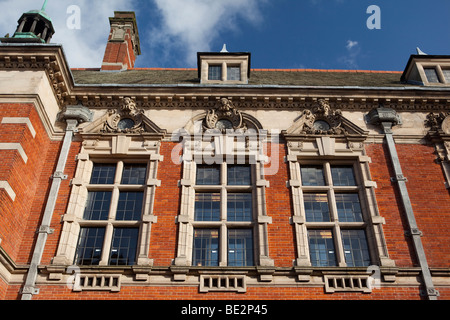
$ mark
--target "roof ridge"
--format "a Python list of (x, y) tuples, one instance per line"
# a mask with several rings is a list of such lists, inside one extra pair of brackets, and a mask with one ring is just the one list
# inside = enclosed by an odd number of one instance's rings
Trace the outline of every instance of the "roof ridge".
[[(286, 69), (264, 68), (256, 68), (250, 70), (253, 72), (313, 72), (336, 73), (379, 73), (398, 74), (402, 74), (403, 71), (376, 70), (357, 70), (335, 69), (311, 69), (307, 68), (299, 69)], [(197, 71), (197, 68), (131, 68), (126, 71)], [(100, 71), (100, 68), (71, 68), (72, 71)]]

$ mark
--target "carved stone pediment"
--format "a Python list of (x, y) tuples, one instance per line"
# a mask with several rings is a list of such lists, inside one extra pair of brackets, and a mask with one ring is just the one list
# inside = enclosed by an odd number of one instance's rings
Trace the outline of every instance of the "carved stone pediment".
[(436, 114), (434, 113), (429, 113), (425, 122), (425, 126), (430, 127), (430, 130), (428, 134), (428, 138), (434, 143), (435, 147), (435, 153), (437, 156), (437, 162), (441, 163), (446, 180), (445, 184), (447, 189), (450, 189), (450, 112), (441, 112)]
[(117, 109), (109, 109), (105, 115), (96, 120), (91, 124), (82, 128), (82, 133), (93, 133), (108, 134), (112, 133), (123, 134), (143, 134), (147, 133), (160, 134), (164, 134), (167, 132), (161, 129), (148, 118), (144, 115), (144, 110), (137, 108), (134, 100), (128, 97), (124, 97)]
[(353, 134), (364, 135), (365, 132), (344, 117), (340, 109), (332, 110), (329, 104), (326, 100), (321, 99), (310, 109), (305, 109), (301, 115), (285, 133), (289, 135), (346, 135)]
[(203, 130), (217, 129), (221, 131), (230, 130), (240, 131), (244, 132), (247, 130), (247, 126), (244, 120), (241, 112), (234, 107), (230, 100), (226, 98), (221, 98), (218, 102), (216, 108), (208, 110), (205, 118), (203, 122)]
[(137, 110), (136, 104), (131, 98), (126, 97), (122, 101), (118, 110), (112, 109), (108, 110), (108, 116), (101, 131), (101, 132), (112, 133), (141, 133), (145, 132), (145, 127), (143, 123), (144, 110)]
[(441, 112), (436, 114), (434, 113), (430, 113), (427, 115), (427, 119), (425, 121), (425, 126), (430, 127), (430, 131), (434, 131), (437, 132), (441, 131), (445, 134), (450, 134), (450, 112)]

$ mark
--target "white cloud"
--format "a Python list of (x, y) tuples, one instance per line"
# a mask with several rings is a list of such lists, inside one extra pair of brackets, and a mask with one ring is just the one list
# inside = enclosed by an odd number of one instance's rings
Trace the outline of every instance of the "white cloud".
[(358, 41), (349, 40), (348, 39), (345, 47), (346, 47), (347, 54), (338, 58), (338, 62), (342, 64), (347, 68), (354, 69), (358, 69), (358, 58), (360, 54), (361, 50), (361, 48)]
[(358, 45), (358, 42), (356, 41), (349, 40), (348, 39), (347, 44), (346, 46), (347, 50), (351, 50), (354, 47)]
[[(171, 0), (154, 0), (155, 3), (162, 17), (162, 25), (154, 27), (149, 34), (150, 49), (155, 48), (160, 48), (158, 55), (153, 54), (154, 59), (161, 60), (157, 63), (167, 63), (175, 53), (185, 52), (185, 60), (181, 62), (190, 66), (195, 66), (196, 58), (196, 53), (200, 51), (211, 51), (211, 44), (223, 31), (238, 31), (236, 24), (238, 20), (245, 20), (251, 23), (257, 23), (262, 20), (259, 7), (266, 0)], [(218, 52), (222, 47), (213, 49)], [(162, 51), (166, 56), (161, 56)]]
[[(183, 61), (177, 61), (176, 66), (196, 66), (196, 52), (201, 51), (211, 51), (211, 44), (221, 33), (229, 31), (236, 32), (238, 22), (246, 21), (255, 24), (262, 21), (260, 6), (270, 0), (152, 0), (161, 18), (161, 24), (151, 26), (147, 21), (141, 21), (144, 15), (138, 16), (138, 21), (142, 51), (142, 56), (137, 60), (153, 65), (162, 66), (166, 64), (173, 64), (175, 57), (184, 56)], [(134, 11), (145, 10), (150, 7), (145, 0), (53, 0), (48, 2), (46, 12), (52, 20), (56, 32), (51, 42), (62, 44), (70, 67), (100, 67), (101, 65), (110, 29), (108, 18), (113, 16), (115, 11)], [(7, 14), (2, 15), (0, 22), (0, 38), (8, 33), (12, 36), (17, 26), (17, 21), (23, 13), (32, 10), (40, 9), (44, 0), (0, 0), (0, 6), (8, 9)], [(73, 21), (71, 17), (71, 12), (67, 13), (67, 9), (73, 5), (78, 6), (80, 10), (80, 29), (70, 29), (67, 25), (67, 20)], [(228, 46), (230, 52), (234, 49), (229, 43)], [(217, 51), (221, 50), (221, 46), (212, 51)], [(146, 26), (147, 30), (141, 27)]]
[[(309, 0), (309, 2), (313, 5), (321, 5), (323, 3), (322, 0)], [(345, 0), (333, 0), (333, 2), (340, 4), (345, 2)], [(325, 2), (324, 0), (324, 4), (330, 5), (329, 4), (331, 1), (330, 0), (326, 0)]]
[[(100, 67), (101, 65), (110, 29), (108, 18), (114, 15), (114, 11), (135, 11), (135, 0), (56, 0), (48, 2), (46, 11), (49, 17), (52, 19), (55, 32), (51, 42), (62, 44), (69, 63), (69, 67)], [(2, 15), (0, 22), (0, 37), (8, 33), (12, 36), (17, 26), (17, 21), (23, 13), (32, 10), (40, 9), (44, 1), (32, 0), (0, 0), (0, 7), (4, 8), (8, 8), (7, 14)], [(80, 20), (81, 24), (79, 29), (69, 29), (67, 25), (67, 20), (71, 18), (71, 13), (67, 14), (67, 8), (72, 5), (77, 5), (80, 9)]]

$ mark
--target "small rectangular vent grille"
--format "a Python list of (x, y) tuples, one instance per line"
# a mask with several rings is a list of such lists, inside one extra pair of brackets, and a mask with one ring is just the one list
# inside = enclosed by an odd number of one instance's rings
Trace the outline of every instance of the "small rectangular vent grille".
[(246, 293), (246, 277), (242, 275), (200, 275), (200, 292), (222, 291), (227, 292), (233, 292)]
[(98, 275), (78, 274), (76, 278), (75, 283), (73, 287), (73, 291), (109, 291), (116, 292), (120, 291), (120, 275)]
[(369, 276), (325, 276), (325, 289), (326, 293), (343, 292), (358, 292), (371, 293), (372, 291), (369, 281), (370, 281)]

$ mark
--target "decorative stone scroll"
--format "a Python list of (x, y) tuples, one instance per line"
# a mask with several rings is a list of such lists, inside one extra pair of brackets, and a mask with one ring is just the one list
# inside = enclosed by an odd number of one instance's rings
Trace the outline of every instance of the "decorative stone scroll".
[(437, 156), (437, 162), (441, 163), (445, 177), (446, 182), (445, 183), (446, 188), (450, 190), (450, 112), (441, 112), (437, 114), (433, 113), (429, 113), (425, 121), (425, 126), (429, 127), (430, 129), (427, 136), (434, 143), (435, 147), (435, 152)]
[(240, 131), (244, 132), (247, 130), (247, 126), (243, 119), (241, 112), (236, 109), (231, 102), (231, 101), (226, 98), (221, 98), (218, 103), (217, 108), (208, 110), (207, 114), (203, 122), (203, 130), (217, 129), (221, 131), (224, 131), (232, 129), (236, 131)]
[(427, 118), (425, 121), (425, 126), (430, 127), (430, 131), (437, 131), (441, 130), (446, 134), (450, 134), (450, 112), (441, 112), (437, 114), (433, 113), (428, 113)]
[(108, 110), (108, 117), (104, 123), (103, 128), (100, 132), (111, 133), (141, 133), (145, 132), (145, 127), (143, 121), (144, 111), (137, 109), (135, 101), (128, 97), (124, 97), (118, 109), (119, 110), (111, 109)]
[(305, 109), (300, 117), (292, 127), (288, 131), (288, 133), (306, 134), (329, 135), (336, 135), (348, 133), (347, 129), (342, 125), (343, 119), (341, 110), (332, 110), (327, 100), (319, 99), (316, 104), (310, 109)]

